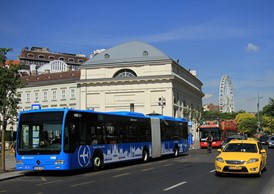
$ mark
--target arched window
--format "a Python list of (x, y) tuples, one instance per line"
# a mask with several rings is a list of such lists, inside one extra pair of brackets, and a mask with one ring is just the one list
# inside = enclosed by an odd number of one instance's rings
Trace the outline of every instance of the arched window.
[(129, 69), (121, 69), (123, 70), (119, 70), (118, 73), (117, 71), (113, 77), (117, 78), (126, 77), (137, 77), (136, 73), (133, 71)]
[(55, 58), (55, 57), (51, 55), (47, 57), (49, 58), (47, 59), (54, 60)]
[(74, 62), (74, 59), (73, 58), (69, 58), (68, 61), (70, 62)]
[(148, 56), (148, 51), (143, 51), (143, 56)]
[(41, 54), (39, 55), (38, 56), (39, 59), (44, 59), (45, 57), (45, 56)]
[(31, 53), (29, 53), (28, 52), (27, 57), (32, 58), (35, 56)]

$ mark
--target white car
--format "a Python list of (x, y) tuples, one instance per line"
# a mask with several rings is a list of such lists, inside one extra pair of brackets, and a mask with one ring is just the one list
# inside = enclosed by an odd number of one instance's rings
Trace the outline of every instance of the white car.
[(267, 140), (268, 144), (268, 148), (274, 148), (274, 136), (272, 136)]

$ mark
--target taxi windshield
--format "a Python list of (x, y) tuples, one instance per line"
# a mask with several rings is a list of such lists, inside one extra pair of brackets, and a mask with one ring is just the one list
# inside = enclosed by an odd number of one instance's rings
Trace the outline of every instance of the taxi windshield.
[(257, 153), (257, 149), (256, 144), (246, 143), (232, 143), (228, 144), (224, 149), (223, 152), (242, 152)]

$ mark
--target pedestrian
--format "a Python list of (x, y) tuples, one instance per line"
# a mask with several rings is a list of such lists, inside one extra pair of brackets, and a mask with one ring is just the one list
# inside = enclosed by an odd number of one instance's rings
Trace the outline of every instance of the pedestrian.
[(188, 140), (189, 148), (192, 148), (193, 150), (193, 146), (194, 140), (193, 142), (194, 137), (193, 139), (193, 134), (190, 132), (188, 135)]
[(16, 157), (16, 141), (14, 141), (11, 146), (13, 152), (15, 157)]
[(208, 146), (208, 150), (207, 148), (209, 154), (210, 152), (211, 154), (212, 149), (212, 145), (213, 137), (211, 133), (212, 132), (209, 132), (207, 138), (206, 139)]

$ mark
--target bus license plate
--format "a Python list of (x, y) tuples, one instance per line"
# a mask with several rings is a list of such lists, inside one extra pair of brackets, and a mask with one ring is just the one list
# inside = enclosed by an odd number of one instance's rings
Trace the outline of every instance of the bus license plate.
[(230, 166), (229, 169), (232, 170), (242, 170), (242, 166)]
[(42, 166), (38, 166), (34, 167), (34, 170), (44, 170), (44, 167)]

